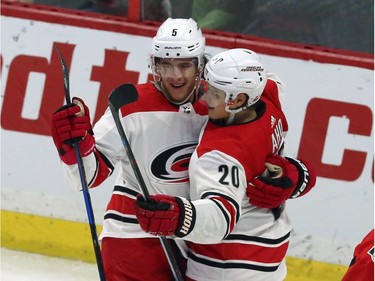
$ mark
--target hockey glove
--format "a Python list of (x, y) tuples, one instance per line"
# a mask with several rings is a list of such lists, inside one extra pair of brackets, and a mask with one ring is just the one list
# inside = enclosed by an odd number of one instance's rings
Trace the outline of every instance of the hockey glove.
[(250, 204), (258, 207), (267, 208), (275, 208), (283, 204), (287, 199), (302, 196), (309, 192), (315, 185), (316, 181), (316, 175), (313, 167), (308, 163), (296, 159), (275, 155), (266, 159), (266, 166), (269, 175), (256, 177), (253, 180), (247, 187), (247, 194)]
[(164, 236), (170, 236), (174, 235), (178, 237), (184, 237), (192, 231), (195, 223), (195, 209), (193, 204), (188, 200), (184, 198), (171, 196), (162, 194), (151, 195), (151, 201), (147, 201), (140, 195), (138, 195), (135, 205), (135, 211), (139, 224), (144, 231), (153, 235)]
[(90, 121), (89, 110), (88, 108), (81, 99), (74, 97), (73, 102), (61, 107), (53, 114), (51, 127), (53, 140), (58, 151), (61, 160), (68, 165), (77, 164), (74, 148), (73, 150), (73, 144), (75, 141), (79, 143), (79, 147), (82, 157), (89, 155), (94, 150), (95, 142), (93, 135), (92, 127)]

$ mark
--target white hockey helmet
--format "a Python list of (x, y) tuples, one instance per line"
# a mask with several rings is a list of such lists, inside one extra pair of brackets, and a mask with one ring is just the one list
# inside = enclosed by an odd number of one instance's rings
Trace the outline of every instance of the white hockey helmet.
[[(205, 66), (204, 77), (209, 84), (216, 88), (225, 92), (226, 96), (225, 101), (227, 105), (225, 110), (231, 113), (236, 113), (245, 109), (256, 103), (259, 100), (267, 82), (267, 74), (265, 69), (260, 61), (260, 59), (256, 53), (247, 49), (238, 48), (228, 50), (214, 56)], [(236, 98), (239, 93), (245, 93), (248, 97), (247, 104), (241, 108), (233, 110), (229, 109), (230, 102)]]
[(159, 28), (156, 35), (152, 40), (151, 59), (153, 70), (155, 69), (155, 58), (198, 58), (198, 67), (203, 67), (204, 61), (205, 38), (203, 37), (202, 32), (195, 21), (191, 18), (187, 19), (177, 18), (176, 19), (168, 18)]

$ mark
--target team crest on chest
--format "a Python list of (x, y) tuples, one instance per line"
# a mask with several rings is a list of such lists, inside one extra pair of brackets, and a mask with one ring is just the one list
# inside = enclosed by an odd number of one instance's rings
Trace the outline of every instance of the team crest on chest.
[(151, 167), (151, 172), (153, 176), (167, 183), (180, 183), (189, 181), (188, 173), (188, 169), (189, 163), (191, 156), (197, 145), (197, 142), (181, 145), (175, 146), (167, 149), (161, 152), (152, 160)]

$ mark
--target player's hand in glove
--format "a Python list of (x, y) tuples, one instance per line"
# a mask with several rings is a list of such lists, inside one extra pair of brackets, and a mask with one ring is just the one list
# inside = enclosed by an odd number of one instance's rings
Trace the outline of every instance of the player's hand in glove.
[(263, 208), (275, 208), (283, 204), (288, 198), (296, 198), (306, 194), (315, 186), (316, 180), (316, 175), (313, 167), (307, 162), (296, 159), (275, 155), (266, 159), (267, 176), (263, 176), (255, 177), (251, 183), (247, 186), (247, 194), (250, 204)]
[(177, 197), (161, 194), (151, 195), (151, 200), (147, 201), (139, 194), (135, 203), (135, 211), (139, 224), (144, 231), (153, 235), (164, 236), (170, 236), (174, 235), (178, 237), (184, 237), (192, 231), (195, 223), (195, 209), (193, 204), (188, 200), (181, 197)]
[(71, 103), (61, 107), (53, 114), (51, 127), (53, 140), (58, 151), (60, 157), (63, 162), (69, 165), (77, 163), (75, 153), (73, 146), (73, 142), (75, 141), (79, 143), (79, 148), (82, 156), (87, 156), (94, 150), (95, 144), (88, 108), (81, 99), (74, 97)]

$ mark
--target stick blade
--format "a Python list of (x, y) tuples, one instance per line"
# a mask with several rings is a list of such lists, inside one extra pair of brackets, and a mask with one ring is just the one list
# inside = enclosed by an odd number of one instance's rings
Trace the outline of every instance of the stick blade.
[(136, 88), (133, 84), (127, 83), (126, 83), (114, 89), (110, 94), (108, 100), (109, 98), (109, 105), (113, 107), (114, 108), (116, 112), (123, 106), (130, 103), (135, 102), (138, 98), (138, 92)]
[(55, 45), (54, 46), (54, 47), (58, 54), (60, 60), (63, 76), (64, 87), (65, 95), (65, 99), (67, 104), (70, 104), (71, 102), (70, 92), (69, 77), (69, 71), (64, 58), (59, 48)]

